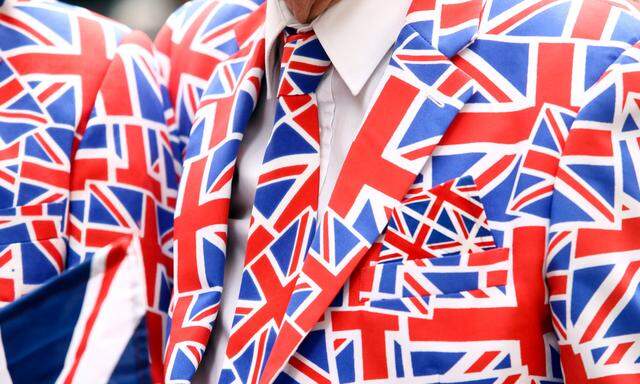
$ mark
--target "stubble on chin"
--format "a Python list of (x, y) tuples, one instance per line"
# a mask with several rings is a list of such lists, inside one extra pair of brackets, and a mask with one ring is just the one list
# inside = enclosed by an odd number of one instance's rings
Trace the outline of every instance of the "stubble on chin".
[(285, 0), (285, 2), (292, 13), (297, 20), (302, 23), (308, 23), (317, 17), (332, 5), (340, 0)]
[(306, 21), (310, 21), (316, 18), (331, 6), (339, 1), (340, 0), (318, 0), (314, 2), (312, 7), (308, 16), (308, 20)]

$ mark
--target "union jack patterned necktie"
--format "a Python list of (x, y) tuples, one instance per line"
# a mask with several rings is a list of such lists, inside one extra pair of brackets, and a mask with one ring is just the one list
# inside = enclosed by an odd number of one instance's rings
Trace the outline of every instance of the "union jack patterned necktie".
[[(232, 330), (227, 347), (227, 363), (231, 362), (239, 369), (238, 365), (254, 366), (256, 374), (268, 357), (273, 340), (277, 334), (295, 285), (295, 276), (315, 234), (319, 189), (319, 169), (320, 161), (319, 144), (320, 132), (315, 92), (323, 76), (331, 64), (314, 31), (298, 32), (287, 29), (284, 35), (275, 123), (267, 146), (257, 187), (251, 221), (243, 274)], [(248, 347), (260, 350), (257, 361), (250, 362), (241, 358), (241, 351)]]

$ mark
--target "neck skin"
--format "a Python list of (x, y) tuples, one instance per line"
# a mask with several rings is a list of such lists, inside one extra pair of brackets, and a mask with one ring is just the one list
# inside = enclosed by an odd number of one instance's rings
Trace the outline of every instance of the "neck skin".
[(286, 5), (297, 20), (302, 23), (307, 23), (313, 20), (331, 6), (340, 0), (285, 0)]

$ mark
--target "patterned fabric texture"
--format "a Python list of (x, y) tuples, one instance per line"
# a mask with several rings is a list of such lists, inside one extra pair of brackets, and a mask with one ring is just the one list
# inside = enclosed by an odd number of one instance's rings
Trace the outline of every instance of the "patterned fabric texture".
[[(420, 383), (634, 383), (640, 381), (640, 285), (640, 244), (637, 236), (640, 217), (638, 107), (640, 18), (634, 3), (623, 1), (515, 0), (414, 0), (374, 100), (345, 161), (325, 214), (320, 217), (310, 248), (294, 278), (278, 275), (269, 291), (255, 284), (254, 299), (263, 304), (252, 311), (277, 303), (287, 309), (282, 317), (266, 317), (224, 372), (221, 383), (395, 382)], [(195, 0), (174, 13), (156, 41), (163, 55), (162, 68), (176, 112), (175, 136), (183, 167), (176, 214), (176, 284), (171, 306), (172, 322), (165, 358), (167, 383), (189, 382), (202, 359), (220, 303), (223, 278), (220, 268), (226, 245), (226, 219), (234, 165), (243, 132), (258, 99), (264, 67), (264, 4), (259, 0)], [(235, 321), (238, 328), (252, 319), (251, 311)]]
[(168, 127), (173, 123), (167, 92), (160, 84), (160, 76), (151, 41), (145, 36), (85, 10), (51, 1), (7, 1), (0, 9), (0, 306), (6, 306), (55, 278), (64, 271), (92, 258), (94, 254), (120, 240), (139, 241), (145, 269), (146, 303), (145, 327), (149, 336), (148, 354), (151, 358), (154, 381), (161, 381), (164, 330), (171, 289), (172, 218), (177, 192), (177, 179)]
[[(267, 213), (273, 204), (256, 205), (263, 215), (280, 219), (282, 236), (266, 236), (256, 217), (253, 234), (257, 257), (248, 258), (242, 293), (253, 305), (239, 308), (233, 329), (250, 329), (229, 355), (220, 383), (347, 383), (356, 382), (625, 384), (640, 382), (640, 102), (640, 11), (626, 0), (414, 0), (367, 114), (347, 156), (325, 212), (315, 220), (299, 210)], [(260, 93), (264, 71), (264, 5), (262, 0), (194, 0), (176, 11), (158, 37), (159, 55), (145, 36), (81, 9), (46, 0), (0, 2), (0, 315), (0, 380), (10, 382), (190, 382), (204, 355), (220, 304), (227, 239), (227, 217), (237, 154)], [(294, 50), (282, 80), (283, 93), (300, 95), (305, 104), (286, 103), (279, 114), (312, 111), (306, 94), (314, 88), (327, 58)], [(315, 137), (294, 119), (285, 130), (287, 140)], [(304, 253), (282, 240), (292, 222)], [(51, 335), (61, 335), (57, 350), (43, 344)], [(34, 370), (22, 358), (47, 361)], [(118, 337), (109, 332), (117, 323)]]

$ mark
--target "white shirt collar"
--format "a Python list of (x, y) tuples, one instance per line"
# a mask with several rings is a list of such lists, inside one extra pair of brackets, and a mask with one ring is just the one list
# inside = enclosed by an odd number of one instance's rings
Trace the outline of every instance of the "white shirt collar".
[[(411, 0), (341, 0), (310, 23), (335, 68), (353, 94), (358, 94), (395, 41), (404, 24)], [(272, 95), (272, 88), (275, 83), (273, 70), (278, 38), (285, 27), (299, 25), (287, 7), (283, 0), (267, 0), (265, 27), (266, 51), (266, 78), (268, 95)]]

